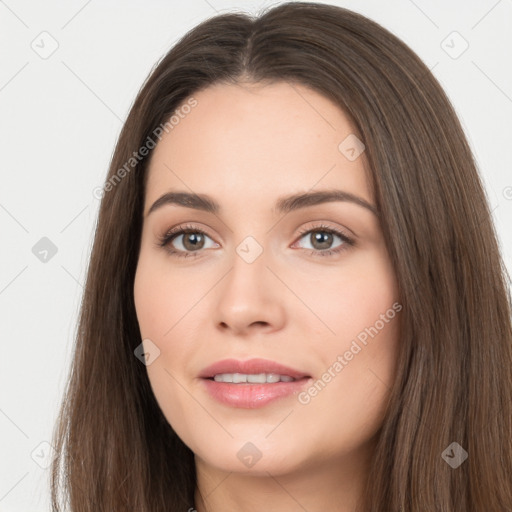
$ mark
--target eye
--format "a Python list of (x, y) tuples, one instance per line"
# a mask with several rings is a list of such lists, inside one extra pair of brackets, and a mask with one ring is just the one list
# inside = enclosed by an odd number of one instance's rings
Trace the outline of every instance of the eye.
[[(178, 257), (195, 257), (200, 256), (204, 249), (219, 247), (219, 245), (210, 238), (205, 231), (192, 225), (180, 225), (168, 231), (160, 237), (158, 245), (165, 248), (172, 255)], [(328, 256), (337, 254), (347, 249), (356, 243), (342, 231), (323, 225), (300, 231), (301, 239), (305, 238), (312, 247), (305, 247), (305, 249), (311, 249), (310, 255), (317, 256)], [(333, 248), (332, 244), (337, 237), (341, 242)], [(208, 247), (207, 240), (211, 242)]]
[[(207, 248), (218, 247), (219, 245), (210, 238), (205, 231), (193, 226), (188, 225), (186, 226), (178, 226), (165, 233), (160, 239), (159, 245), (166, 248), (170, 253), (178, 257), (195, 257), (199, 255), (193, 253), (198, 253)], [(207, 238), (213, 243), (208, 247), (206, 243)]]
[[(324, 225), (320, 225), (300, 232), (301, 238), (305, 238), (309, 242), (312, 247), (305, 247), (308, 249), (312, 249), (311, 255), (317, 256), (327, 256), (339, 253), (354, 245), (354, 241), (344, 233), (336, 229)], [(335, 238), (341, 239), (341, 242), (333, 248), (332, 245)]]

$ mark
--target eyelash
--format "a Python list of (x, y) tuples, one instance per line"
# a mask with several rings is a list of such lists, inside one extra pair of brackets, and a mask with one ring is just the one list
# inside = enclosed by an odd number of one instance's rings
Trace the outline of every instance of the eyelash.
[[(170, 243), (176, 237), (183, 234), (198, 233), (211, 238), (205, 231), (191, 225), (180, 225), (168, 231), (159, 237), (158, 245), (168, 251), (171, 255), (184, 258), (191, 257), (195, 258), (199, 256), (200, 250), (192, 252), (173, 249)], [(314, 232), (319, 232), (332, 234), (338, 236), (344, 243), (335, 249), (319, 250), (311, 250), (310, 255), (324, 257), (334, 255), (342, 252), (355, 244), (354, 240), (342, 232), (333, 228), (324, 225), (321, 225), (299, 231), (299, 240), (307, 234)]]

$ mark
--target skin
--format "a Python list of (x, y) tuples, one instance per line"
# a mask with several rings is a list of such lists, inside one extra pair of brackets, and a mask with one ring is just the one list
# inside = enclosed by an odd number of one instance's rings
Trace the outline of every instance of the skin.
[[(353, 202), (329, 202), (278, 215), (273, 209), (276, 199), (289, 194), (335, 188), (355, 194), (373, 205), (364, 152), (352, 162), (337, 147), (354, 129), (343, 112), (333, 102), (305, 87), (280, 82), (268, 85), (216, 84), (194, 95), (198, 103), (157, 145), (151, 157), (145, 197), (143, 233), (134, 289), (138, 322), (145, 347), (150, 353), (156, 345), (161, 353), (146, 367), (152, 389), (168, 422), (195, 454), (198, 485), (194, 507), (199, 511), (355, 511), (387, 404), (394, 374), (399, 333), (397, 317), (388, 321), (368, 343), (337, 373), (332, 364), (347, 351), (358, 334), (374, 324), (398, 300), (397, 285), (377, 215)], [(243, 360), (255, 357), (271, 359), (309, 374), (315, 382), (330, 368), (335, 377), (305, 405), (294, 394), (256, 409), (236, 408), (217, 402), (206, 393), (198, 375), (204, 367), (227, 357)], [(197, 257), (180, 258), (158, 245), (159, 237), (179, 224), (189, 224), (208, 232)], [(169, 190), (207, 194), (221, 204), (221, 212), (214, 214), (168, 203), (147, 215), (152, 204)], [(345, 232), (356, 244), (330, 256), (312, 255), (345, 244), (337, 235), (322, 246), (312, 237), (320, 224)], [(247, 236), (252, 236), (264, 251), (250, 264), (235, 251)], [(252, 442), (263, 456), (251, 468), (244, 465), (236, 455), (247, 442)], [(184, 245), (186, 235), (177, 235), (171, 245), (177, 250), (194, 252), (194, 245)]]

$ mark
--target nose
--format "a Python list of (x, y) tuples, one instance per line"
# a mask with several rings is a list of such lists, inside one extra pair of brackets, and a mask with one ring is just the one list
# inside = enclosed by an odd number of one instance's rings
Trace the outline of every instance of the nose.
[(269, 260), (265, 250), (252, 262), (247, 261), (237, 253), (233, 258), (233, 263), (231, 268), (216, 288), (214, 321), (217, 329), (224, 332), (229, 332), (238, 336), (250, 335), (250, 333), (261, 332), (269, 333), (283, 328), (285, 321), (285, 289), (281, 282), (276, 278), (275, 273), (268, 268)]

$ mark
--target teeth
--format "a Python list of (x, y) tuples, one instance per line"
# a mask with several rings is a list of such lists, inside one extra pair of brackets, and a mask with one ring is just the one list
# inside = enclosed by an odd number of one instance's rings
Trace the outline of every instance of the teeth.
[(259, 374), (246, 374), (235, 373), (231, 374), (218, 374), (213, 377), (216, 382), (239, 383), (258, 383), (262, 384), (265, 383), (290, 382), (296, 380), (289, 376), (269, 373), (267, 374), (263, 373)]

